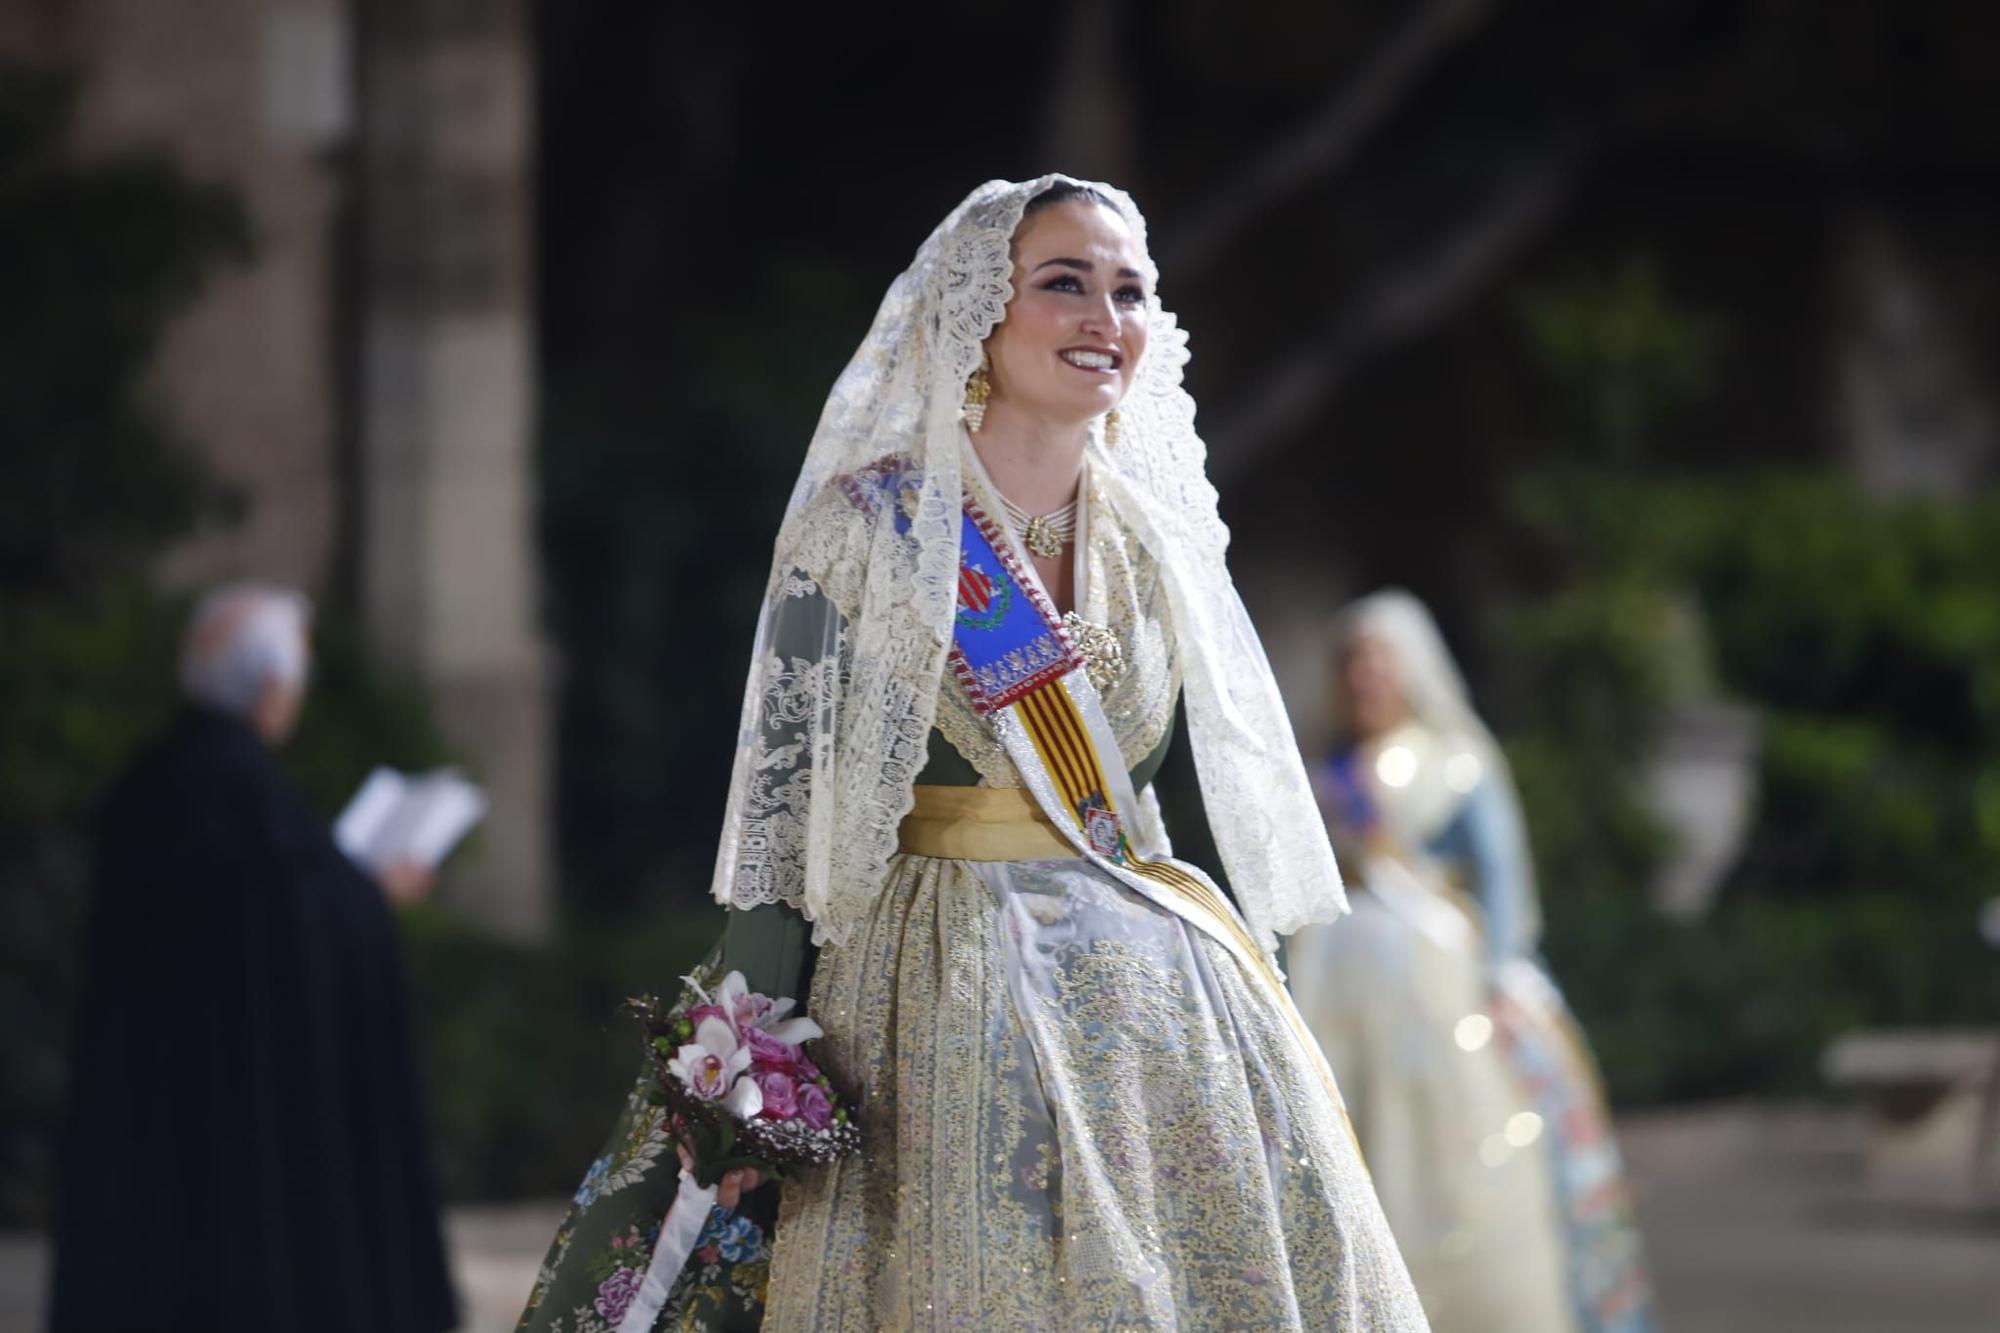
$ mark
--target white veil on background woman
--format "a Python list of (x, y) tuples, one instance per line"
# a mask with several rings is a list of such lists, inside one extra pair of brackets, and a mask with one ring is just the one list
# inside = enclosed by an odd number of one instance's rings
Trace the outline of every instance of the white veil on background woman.
[[(1011, 242), (1029, 201), (1053, 184), (1081, 183), (1109, 198), (1144, 241), (1144, 222), (1129, 198), (1114, 188), (1050, 174), (1027, 182), (987, 182), (950, 213), (891, 287), (862, 346), (836, 382), (810, 444), (778, 538), (752, 657), (712, 893), (725, 906), (789, 902), (812, 919), (816, 944), (845, 942), (885, 882), (915, 778), (923, 767), (956, 606), (959, 542), (961, 410), (965, 385), (1013, 293)], [(1346, 910), (1340, 881), (1275, 682), (1225, 567), (1226, 538), (1182, 379), (1187, 339), (1155, 296), (1149, 298), (1150, 345), (1124, 402), (1115, 445), (1094, 430), (1087, 461), (1105, 502), (1158, 560), (1165, 574), (1194, 752), (1215, 841), (1240, 909), (1259, 944)], [(882, 508), (874, 521), (861, 521), (843, 490)]]
[[(1431, 732), (1446, 749), (1477, 761), (1468, 779), (1441, 793), (1448, 800), (1438, 808), (1435, 826), (1406, 830), (1418, 840), (1427, 839), (1458, 806), (1454, 797), (1463, 797), (1476, 782), (1485, 784), (1506, 815), (1503, 824), (1512, 838), (1506, 867), (1513, 884), (1501, 938), (1493, 941), (1494, 952), (1508, 957), (1529, 955), (1537, 948), (1541, 932), (1539, 900), (1515, 784), (1503, 751), (1475, 709), (1465, 681), (1431, 613), (1420, 599), (1402, 588), (1386, 588), (1353, 601), (1334, 617), (1334, 635), (1337, 645), (1362, 632), (1382, 639), (1389, 648), (1401, 693), (1413, 719)], [(1334, 723), (1343, 732), (1348, 726), (1336, 703)], [(1503, 926), (1498, 920), (1488, 920), (1489, 931)]]

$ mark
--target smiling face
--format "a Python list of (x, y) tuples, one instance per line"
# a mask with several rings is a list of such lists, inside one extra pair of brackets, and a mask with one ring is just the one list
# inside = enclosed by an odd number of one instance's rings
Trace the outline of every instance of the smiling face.
[(994, 408), (1057, 425), (1078, 425), (1115, 407), (1130, 386), (1146, 347), (1150, 264), (1131, 227), (1116, 211), (1085, 199), (1045, 206), (1024, 220), (1014, 238), (1014, 294), (1002, 322), (987, 341)]

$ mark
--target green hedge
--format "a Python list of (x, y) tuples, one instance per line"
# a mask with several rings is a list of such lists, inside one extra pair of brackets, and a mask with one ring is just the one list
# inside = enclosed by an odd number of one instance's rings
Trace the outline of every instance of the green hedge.
[(573, 1190), (617, 1116), (640, 1059), (640, 1029), (618, 1012), (623, 998), (641, 993), (670, 994), (721, 935), (720, 910), (696, 911), (680, 917), (573, 928), (553, 946), (523, 946), (494, 939), (441, 912), (422, 910), (405, 916), (405, 942), (442, 1181), (447, 1196), (457, 1200), (568, 1195)]
[(1664, 919), (1636, 897), (1567, 901), (1548, 915), (1546, 954), (1593, 1043), (1614, 1102), (1630, 1106), (1745, 1094), (1802, 1095), (1819, 1089), (1818, 1061), (1829, 1040), (1858, 1027), (2000, 1025), (2000, 956), (1977, 936), (1975, 912), (1962, 903), (1943, 908), (1892, 888), (1813, 901), (1775, 898), (1745, 887), (1703, 921), (1687, 924)]
[[(1825, 1041), (1853, 1027), (2000, 1023), (2000, 956), (1976, 934), (1978, 908), (2000, 888), (2000, 499), (1879, 501), (1827, 476), (1775, 475), (1720, 483), (1570, 466), (1527, 478), (1509, 500), (1525, 554), (1518, 595), (1493, 622), (1510, 685), (1506, 733), (1540, 858), (1552, 964), (1597, 1045), (1613, 1095), (1627, 1102), (1808, 1089)], [(1763, 721), (1758, 804), (1742, 858), (1709, 919), (1683, 926), (1658, 918), (1643, 893), (1664, 847), (1637, 790), (1653, 722), (1673, 698), (1716, 694), (1755, 706)]]

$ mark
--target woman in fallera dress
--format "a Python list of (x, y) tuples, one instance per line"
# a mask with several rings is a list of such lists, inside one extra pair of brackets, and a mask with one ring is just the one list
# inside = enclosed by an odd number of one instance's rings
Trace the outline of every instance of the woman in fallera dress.
[[(780, 533), (752, 659), (714, 892), (730, 912), (722, 959), (764, 993), (797, 997), (826, 1030), (814, 1057), (856, 1103), (862, 1152), (783, 1182), (775, 1228), (722, 1209), (660, 1318), (665, 1327), (855, 1328), (1424, 1330), (1424, 1317), (1362, 1165), (1330, 1074), (1271, 963), (1278, 937), (1345, 909), (1337, 872), (1276, 688), (1223, 561), (1226, 539), (1181, 377), (1186, 340), (1160, 302), (1140, 214), (1121, 191), (1050, 176), (981, 186), (946, 218), (891, 288), (863, 345), (832, 389)], [(636, 1097), (559, 1235), (523, 1326), (575, 1332), (616, 1327), (627, 1310), (617, 1251), (645, 1243), (673, 1166)], [(1228, 890), (1170, 853), (1151, 782), (1172, 747), (1190, 746)]]
[(1523, 823), (1505, 759), (1481, 721), (1429, 612), (1411, 595), (1394, 589), (1356, 601), (1335, 620), (1335, 751), (1312, 774), (1337, 848), (1356, 886), (1353, 916), (1294, 936), (1287, 953), (1294, 994), (1340, 1079), (1384, 1207), (1437, 1333), (1641, 1333), (1655, 1324), (1615, 1141), (1590, 1055), (1556, 988), (1538, 961), (1539, 909)]

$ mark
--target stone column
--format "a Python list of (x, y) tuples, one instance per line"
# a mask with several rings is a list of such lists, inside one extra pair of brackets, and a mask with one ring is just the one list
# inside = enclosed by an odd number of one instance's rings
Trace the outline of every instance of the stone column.
[(448, 737), (489, 791), (493, 805), (478, 848), (441, 889), (448, 900), (506, 934), (531, 938), (547, 931), (554, 913), (549, 828), (549, 712), (545, 655), (537, 624), (532, 435), (534, 421), (531, 257), (531, 65), (525, 0), (366, 0), (360, 7), (361, 408), (359, 449), (362, 601), (377, 651), (426, 685)]

